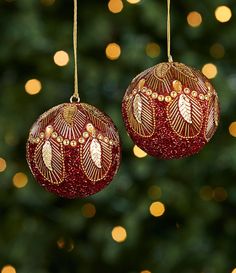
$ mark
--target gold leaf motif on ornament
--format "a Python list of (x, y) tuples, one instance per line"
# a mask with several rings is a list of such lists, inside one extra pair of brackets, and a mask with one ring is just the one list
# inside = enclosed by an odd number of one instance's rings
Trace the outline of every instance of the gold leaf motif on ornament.
[(191, 114), (191, 103), (187, 96), (183, 94), (181, 96), (180, 94), (178, 105), (180, 113), (184, 119), (186, 121), (191, 124), (192, 123)]
[(197, 77), (194, 74), (190, 68), (182, 63), (180, 63), (174, 62), (173, 64), (172, 62), (172, 67), (174, 67), (178, 72), (187, 77), (190, 78), (195, 81), (198, 81)]
[(97, 139), (93, 139), (90, 145), (90, 153), (92, 160), (96, 166), (98, 168), (102, 168), (101, 161), (102, 158), (101, 145)]
[(133, 112), (134, 116), (139, 123), (142, 123), (142, 100), (140, 95), (138, 94), (137, 93), (133, 101)]
[(219, 124), (219, 105), (217, 97), (215, 97), (214, 102), (214, 121), (216, 126), (220, 125)]
[(75, 113), (76, 113), (77, 109), (76, 105), (72, 105), (74, 104), (64, 107), (63, 114), (63, 116), (65, 120), (67, 123), (68, 124), (71, 126), (73, 122)]
[(171, 67), (172, 66), (168, 63), (163, 63), (159, 64), (155, 67), (154, 72), (154, 76), (155, 76), (160, 79), (161, 79), (165, 78)]
[(51, 171), (52, 171), (52, 149), (51, 145), (49, 141), (46, 141), (44, 145), (43, 144), (42, 153), (43, 161), (46, 167)]
[(170, 125), (173, 130), (179, 137), (186, 138), (192, 138), (197, 136), (200, 132), (203, 125), (203, 110), (201, 105), (198, 100), (187, 95), (182, 94), (179, 98), (177, 96), (167, 107), (167, 114)]

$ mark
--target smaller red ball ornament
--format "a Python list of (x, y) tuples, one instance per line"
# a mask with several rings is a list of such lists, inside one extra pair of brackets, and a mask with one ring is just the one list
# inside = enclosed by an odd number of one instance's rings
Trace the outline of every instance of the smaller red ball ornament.
[(27, 161), (34, 176), (39, 183), (50, 192), (65, 198), (82, 198), (96, 193), (103, 189), (110, 183), (117, 171), (120, 164), (121, 150), (119, 135), (111, 119), (96, 108), (90, 105), (83, 103), (66, 103), (54, 107), (40, 116), (30, 131), (27, 146)]
[(218, 126), (219, 120), (219, 103), (217, 93), (207, 78), (199, 71), (177, 62), (168, 62), (159, 64), (141, 73), (132, 81), (125, 94), (122, 105), (122, 113), (126, 128), (133, 141), (142, 149), (150, 155), (165, 159), (171, 159), (180, 158), (192, 155), (199, 152), (203, 147), (213, 136)]

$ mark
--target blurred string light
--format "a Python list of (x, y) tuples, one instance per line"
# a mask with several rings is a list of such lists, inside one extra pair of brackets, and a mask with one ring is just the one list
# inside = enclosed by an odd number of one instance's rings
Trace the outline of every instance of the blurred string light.
[(223, 45), (219, 43), (217, 43), (213, 44), (210, 48), (210, 52), (211, 56), (217, 59), (220, 59), (224, 57), (225, 53), (225, 49)]
[(208, 186), (203, 186), (200, 190), (200, 195), (201, 199), (205, 200), (203, 201), (208, 201), (212, 200), (213, 196), (213, 191), (212, 187)]
[(161, 198), (162, 194), (162, 192), (161, 188), (155, 185), (154, 185), (150, 187), (149, 186), (148, 193), (149, 197), (153, 199), (157, 199)]
[(133, 147), (133, 152), (135, 156), (139, 158), (143, 158), (147, 156), (147, 153), (140, 148), (136, 145)]
[(122, 11), (123, 7), (123, 2), (120, 0), (110, 0), (108, 3), (108, 9), (113, 13), (120, 13)]
[(11, 265), (7, 265), (3, 267), (1, 271), (1, 273), (16, 273), (16, 269)]
[(222, 202), (226, 200), (228, 196), (228, 194), (226, 190), (222, 187), (217, 187), (216, 189), (215, 187), (213, 194), (214, 200), (218, 202)]
[(140, 2), (142, 0), (127, 0), (128, 3), (132, 4), (136, 4)]
[(93, 218), (95, 216), (96, 212), (96, 208), (93, 204), (89, 203), (87, 203), (83, 205), (81, 211), (82, 211), (82, 215), (87, 218)]
[(41, 0), (41, 4), (47, 6), (52, 6), (55, 2), (55, 0)]
[(4, 172), (6, 170), (7, 166), (5, 159), (1, 158), (0, 159), (0, 172)]
[(127, 233), (125, 228), (121, 226), (117, 226), (113, 228), (112, 232), (112, 236), (113, 240), (119, 243), (121, 243), (125, 241), (127, 237)]
[(36, 95), (37, 94), (41, 91), (42, 87), (42, 85), (40, 81), (36, 79), (30, 79), (32, 80), (28, 80), (25, 85), (25, 90), (28, 94), (32, 95)]
[(64, 249), (68, 252), (69, 252), (73, 251), (75, 247), (74, 242), (70, 239), (66, 241), (63, 237), (62, 237), (58, 239), (57, 242), (57, 247), (60, 249)]
[(199, 27), (201, 25), (202, 21), (202, 17), (200, 13), (196, 11), (194, 11), (190, 12), (187, 16), (187, 20), (188, 24), (192, 27)]
[(121, 49), (119, 45), (116, 43), (112, 43), (108, 44), (105, 51), (106, 53), (107, 58), (111, 60), (116, 60), (120, 57), (121, 53)]
[(148, 43), (146, 47), (146, 52), (147, 56), (149, 56), (151, 58), (155, 58), (159, 56), (161, 52), (161, 48), (160, 47), (157, 43), (151, 42), (152, 43)]
[(231, 9), (227, 6), (223, 5), (224, 6), (220, 6), (216, 8), (215, 12), (215, 16), (218, 21), (222, 23), (228, 22), (231, 18), (232, 17), (232, 13)]
[(236, 137), (236, 121), (234, 122), (232, 122), (229, 127), (229, 132), (231, 136)]
[(69, 62), (69, 56), (67, 52), (60, 50), (62, 51), (57, 51), (54, 55), (54, 61), (56, 65), (61, 66), (59, 67), (66, 66)]
[(212, 79), (216, 77), (218, 73), (218, 71), (216, 65), (212, 64), (213, 63), (207, 63), (209, 64), (205, 64), (202, 69), (202, 72), (207, 78)]
[(162, 216), (165, 212), (165, 207), (163, 203), (161, 202), (153, 202), (150, 207), (149, 210), (152, 216), (157, 217), (158, 217)]
[(28, 177), (26, 176), (27, 175), (21, 172), (19, 172), (17, 173), (13, 176), (13, 185), (17, 188), (23, 188), (27, 185), (28, 181)]

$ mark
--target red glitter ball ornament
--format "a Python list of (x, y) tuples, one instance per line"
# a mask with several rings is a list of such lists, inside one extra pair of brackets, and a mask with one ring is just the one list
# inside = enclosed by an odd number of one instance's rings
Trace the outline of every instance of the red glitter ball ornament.
[(219, 103), (217, 93), (207, 78), (199, 71), (177, 62), (170, 62), (166, 63), (161, 63), (143, 72), (133, 79), (124, 96), (122, 106), (122, 113), (126, 128), (133, 141), (142, 149), (150, 155), (165, 159), (171, 159), (180, 158), (192, 155), (199, 152), (203, 147), (213, 136), (219, 124)]
[(83, 103), (66, 103), (54, 107), (40, 116), (30, 131), (27, 146), (27, 161), (34, 176), (39, 183), (50, 192), (66, 198), (82, 198), (96, 193), (104, 188), (110, 183), (117, 171), (120, 164), (121, 150), (119, 135), (111, 119), (96, 108), (90, 105)]

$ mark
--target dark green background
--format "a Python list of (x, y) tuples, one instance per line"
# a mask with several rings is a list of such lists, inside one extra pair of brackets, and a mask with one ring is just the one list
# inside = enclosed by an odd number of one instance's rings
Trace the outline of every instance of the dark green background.
[[(29, 128), (40, 114), (55, 105), (68, 101), (73, 91), (73, 64), (60, 68), (53, 63), (53, 56), (56, 51), (62, 49), (68, 51), (72, 61), (72, 34), (73, 0), (56, 0), (54, 5), (47, 7), (42, 5), (39, 0), (18, 0), (8, 1), (0, 0), (0, 156), (7, 160), (7, 170), (0, 175), (0, 269), (6, 264), (12, 264), (19, 273), (138, 273), (147, 268), (153, 273), (230, 273), (236, 266), (236, 141), (228, 132), (228, 125), (236, 119), (236, 21), (235, 17), (236, 3), (232, 0), (172, 1), (172, 54), (175, 59), (200, 69), (205, 63), (212, 62), (217, 65), (218, 75), (213, 82), (218, 92), (221, 103), (221, 122), (218, 130), (212, 141), (196, 156), (182, 160), (164, 161), (149, 157), (142, 159), (135, 158), (132, 151), (133, 145), (125, 131), (121, 116), (121, 101), (126, 88), (133, 77), (143, 70), (161, 61), (166, 61), (166, 1), (154, 0), (143, 0), (135, 6), (125, 2), (123, 12), (114, 15), (107, 9), (107, 1), (96, 0), (78, 1), (79, 9), (79, 87), (82, 101), (92, 104), (103, 110), (112, 117), (121, 134), (123, 145), (123, 160), (118, 174), (111, 185), (102, 192), (85, 200), (63, 200), (44, 191), (34, 180), (27, 166), (25, 158), (25, 145)], [(201, 198), (200, 191), (205, 184), (213, 188), (224, 187), (229, 195), (224, 202), (217, 202), (215, 197), (208, 201)], [(220, 24), (214, 17), (214, 9), (220, 4), (226, 4), (232, 9), (233, 17), (228, 23)], [(109, 61), (105, 55), (105, 46), (111, 42), (118, 42), (121, 46), (123, 55), (116, 61)], [(25, 82), (32, 78), (39, 78), (44, 88), (37, 96), (29, 96), (24, 90)], [(127, 240), (121, 244), (114, 242), (111, 236), (111, 229), (117, 225), (125, 226), (128, 234)], [(23, 189), (16, 189), (11, 182), (14, 173), (22, 171), (28, 175), (30, 183)], [(166, 212), (161, 218), (155, 218), (149, 214), (149, 205), (158, 199), (166, 205)], [(187, 14), (193, 10), (199, 11), (203, 17), (203, 24), (198, 28), (190, 28), (186, 21)], [(146, 56), (145, 49), (148, 42), (157, 42), (162, 48), (161, 54), (156, 60)], [(224, 45), (226, 53), (223, 59), (214, 59), (209, 52), (210, 47), (216, 42)], [(81, 208), (87, 202), (94, 203), (97, 211), (95, 217), (88, 219), (82, 215)], [(159, 186), (162, 191), (161, 197), (148, 194), (148, 189), (153, 185)], [(66, 246), (62, 249), (58, 249), (57, 242), (59, 238), (64, 238)], [(74, 245), (74, 251), (68, 251), (72, 241)]]

